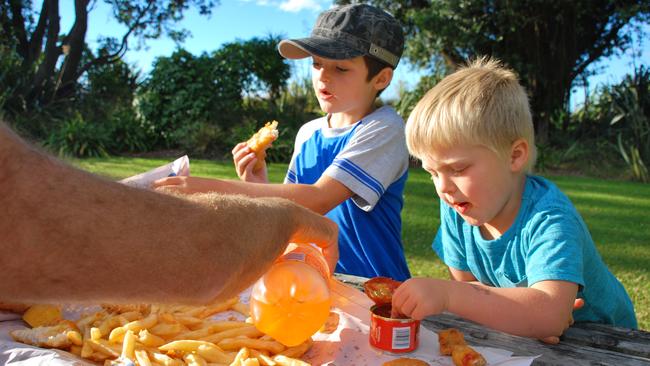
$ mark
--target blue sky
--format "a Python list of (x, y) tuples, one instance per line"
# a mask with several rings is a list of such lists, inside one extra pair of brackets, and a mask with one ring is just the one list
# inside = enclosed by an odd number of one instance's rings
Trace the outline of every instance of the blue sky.
[[(182, 46), (193, 54), (198, 54), (215, 50), (225, 43), (265, 36), (269, 34), (280, 35), (290, 38), (297, 38), (307, 36), (320, 12), (332, 6), (332, 1), (326, 0), (221, 0), (221, 4), (214, 8), (211, 17), (200, 16), (196, 11), (189, 11), (179, 25), (190, 31), (191, 35)], [(127, 62), (145, 72), (151, 70), (152, 63), (157, 56), (169, 56), (177, 46), (170, 39), (148, 40), (144, 48), (134, 50), (135, 40), (130, 41), (130, 49), (126, 55)], [(112, 19), (109, 6), (105, 5), (103, 1), (97, 0), (94, 9), (90, 14), (88, 31), (86, 40), (93, 49), (99, 36), (112, 35), (119, 38), (124, 33), (124, 29)], [(599, 74), (589, 79), (590, 87), (619, 82), (624, 75), (633, 69), (631, 56), (629, 52), (624, 55), (611, 57), (596, 64)], [(384, 95), (388, 98), (397, 96), (397, 86), (400, 82), (413, 87), (419, 78), (420, 72), (411, 68), (408, 64), (401, 62), (397, 69), (394, 81)], [(74, 11), (72, 1), (61, 1), (62, 32), (67, 32), (72, 24)], [(294, 76), (309, 76), (309, 62), (292, 61)], [(640, 48), (642, 55), (635, 62), (648, 64), (650, 59), (650, 42), (644, 41)], [(581, 102), (584, 90), (577, 90), (572, 99), (572, 104)], [(646, 28), (646, 35), (650, 34), (650, 29)]]

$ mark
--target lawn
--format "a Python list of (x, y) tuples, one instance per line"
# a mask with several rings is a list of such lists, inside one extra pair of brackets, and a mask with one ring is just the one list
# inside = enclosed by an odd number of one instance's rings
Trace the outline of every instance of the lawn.
[[(650, 331), (650, 185), (637, 183), (567, 176), (547, 176), (553, 181), (571, 198), (586, 222), (601, 254), (610, 269), (624, 284), (634, 303), (640, 328)], [(404, 225), (403, 230), (405, 249), (410, 268), (414, 276), (447, 277), (446, 269), (432, 251), (430, 245), (439, 222), (438, 213), (438, 200), (428, 175), (420, 169), (412, 169), (406, 188), (406, 200), (403, 216)], [(110, 157), (112, 158), (73, 160), (73, 164), (89, 171), (115, 179), (126, 177), (167, 163), (169, 159)], [(236, 178), (232, 164), (201, 160), (191, 160), (191, 175), (224, 178)], [(270, 180), (281, 183), (286, 169), (286, 164), (272, 164), (269, 170)]]

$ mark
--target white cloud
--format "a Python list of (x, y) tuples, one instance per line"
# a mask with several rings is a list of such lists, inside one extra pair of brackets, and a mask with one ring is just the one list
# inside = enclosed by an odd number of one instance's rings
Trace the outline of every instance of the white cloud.
[(310, 10), (316, 12), (321, 11), (325, 7), (331, 6), (332, 2), (331, 0), (238, 0), (244, 2), (253, 2), (260, 6), (269, 6), (276, 7), (284, 11), (289, 12), (299, 12), (303, 10)]
[(320, 1), (314, 0), (285, 0), (280, 5), (280, 9), (290, 12), (298, 12), (302, 10), (307, 10), (320, 11), (322, 8)]

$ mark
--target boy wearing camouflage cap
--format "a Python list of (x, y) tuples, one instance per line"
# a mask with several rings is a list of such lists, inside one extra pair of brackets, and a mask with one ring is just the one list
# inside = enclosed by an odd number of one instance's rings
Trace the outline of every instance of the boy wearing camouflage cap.
[(389, 14), (375, 7), (363, 4), (335, 7), (320, 14), (309, 38), (282, 40), (278, 46), (280, 54), (288, 59), (312, 58), (312, 82), (320, 107), (328, 115), (306, 123), (297, 134), (294, 151), (285, 180), (285, 184), (268, 184), (266, 169), (252, 170), (258, 158), (245, 143), (238, 144), (233, 150), (234, 160), (241, 182), (184, 177), (168, 178), (162, 183), (180, 185), (169, 180), (182, 180), (179, 190), (189, 192), (212, 190), (256, 196), (276, 196), (288, 198), (330, 218), (339, 225), (339, 240), (340, 258), (336, 268), (337, 272), (369, 277), (385, 276), (404, 281), (410, 277), (401, 242), (401, 211), (403, 204), (403, 192), (408, 170), (408, 154), (405, 142), (403, 119), (388, 105), (375, 110), (374, 102), (379, 93), (389, 85), (403, 50), (404, 40), (400, 23)]

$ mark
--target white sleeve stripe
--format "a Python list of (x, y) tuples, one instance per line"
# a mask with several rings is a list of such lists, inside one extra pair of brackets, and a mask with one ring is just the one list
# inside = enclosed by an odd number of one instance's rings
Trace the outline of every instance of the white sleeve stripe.
[(380, 197), (381, 197), (385, 190), (382, 184), (379, 182), (353, 163), (346, 159), (335, 159), (332, 165), (340, 168), (348, 173), (370, 189), (374, 192)]
[(286, 176), (286, 180), (289, 182), (294, 183), (297, 181), (297, 177), (295, 173), (293, 171), (289, 170), (288, 171)]

